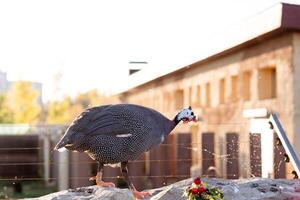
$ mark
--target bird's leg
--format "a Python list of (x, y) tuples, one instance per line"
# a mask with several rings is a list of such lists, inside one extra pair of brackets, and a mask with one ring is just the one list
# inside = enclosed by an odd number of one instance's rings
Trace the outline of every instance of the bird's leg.
[(127, 183), (129, 188), (132, 192), (135, 198), (138, 199), (142, 199), (151, 195), (150, 194), (149, 192), (141, 192), (137, 191), (135, 187), (129, 178), (128, 174), (128, 170), (127, 166), (128, 162), (121, 162), (121, 170), (125, 180)]
[(93, 177), (92, 177), (88, 180), (92, 181), (95, 180), (97, 185), (97, 186), (110, 187), (115, 187), (115, 184), (111, 182), (106, 182), (102, 181), (103, 170), (104, 164), (100, 162), (98, 162), (98, 164), (97, 175)]

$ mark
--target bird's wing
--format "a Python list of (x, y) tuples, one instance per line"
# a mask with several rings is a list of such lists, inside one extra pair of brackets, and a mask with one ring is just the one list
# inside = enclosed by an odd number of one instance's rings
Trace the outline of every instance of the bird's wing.
[(108, 106), (104, 106), (96, 107), (88, 109), (82, 113), (74, 120), (70, 128), (71, 130), (76, 132), (80, 132), (88, 136), (101, 135), (106, 135), (120, 137), (124, 137), (129, 136), (129, 131), (121, 124), (119, 120), (115, 118), (115, 114), (112, 112), (111, 105), (106, 105)]

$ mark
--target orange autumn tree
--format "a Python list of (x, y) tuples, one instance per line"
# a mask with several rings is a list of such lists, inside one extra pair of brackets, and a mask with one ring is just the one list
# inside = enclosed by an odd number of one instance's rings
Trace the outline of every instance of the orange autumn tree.
[(69, 98), (71, 97), (66, 96), (62, 99), (57, 101), (50, 102), (48, 106), (48, 108), (47, 123), (52, 124), (67, 124), (71, 122), (74, 118), (87, 108), (100, 105), (117, 103), (117, 97), (107, 96), (104, 95), (99, 93), (96, 89), (82, 93), (78, 94), (74, 99)]
[(9, 108), (7, 100), (7, 95), (3, 94), (1, 95), (0, 96), (0, 123), (13, 123), (13, 113), (11, 109)]
[(47, 109), (48, 110), (47, 119), (47, 123), (52, 124), (65, 124), (70, 122), (71, 118), (71, 116), (69, 112), (70, 109), (72, 104), (71, 99), (70, 97), (66, 96), (62, 99), (62, 100), (50, 102)]

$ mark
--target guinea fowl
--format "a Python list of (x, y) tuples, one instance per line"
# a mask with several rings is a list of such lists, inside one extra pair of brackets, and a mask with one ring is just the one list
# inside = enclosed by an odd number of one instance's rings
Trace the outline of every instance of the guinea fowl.
[(141, 154), (149, 150), (154, 146), (162, 143), (165, 139), (180, 121), (186, 123), (190, 121), (197, 121), (191, 107), (184, 109), (177, 114), (173, 120), (170, 120), (155, 110), (138, 105), (130, 104), (117, 104), (115, 105), (108, 105), (90, 108), (81, 113), (70, 125), (64, 135), (55, 147), (55, 150), (61, 150), (65, 148), (69, 150), (83, 152), (87, 153), (90, 157), (98, 162), (98, 168), (97, 175), (90, 180), (96, 180), (97, 185), (102, 186), (115, 186), (110, 182), (106, 182), (102, 181), (103, 165), (121, 163), (121, 170), (125, 180), (136, 198), (143, 198), (150, 193), (137, 191), (128, 176), (128, 172), (127, 165), (129, 160), (134, 160)]

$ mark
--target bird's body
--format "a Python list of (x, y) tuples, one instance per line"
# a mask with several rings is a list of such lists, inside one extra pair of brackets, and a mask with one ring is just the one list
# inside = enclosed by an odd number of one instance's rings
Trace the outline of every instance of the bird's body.
[(142, 153), (149, 150), (154, 146), (162, 142), (166, 136), (170, 133), (175, 126), (175, 122), (168, 119), (158, 112), (152, 109), (141, 106), (130, 104), (119, 104), (115, 105), (107, 105), (88, 109), (76, 118), (70, 126), (57, 146), (59, 148), (63, 146), (70, 150), (73, 150), (88, 153), (90, 157), (97, 161), (102, 162), (105, 164), (113, 164), (135, 159)]
[(108, 105), (90, 108), (79, 115), (71, 124), (64, 135), (54, 149), (60, 149), (64, 147), (69, 150), (82, 152), (86, 152), (90, 157), (99, 163), (98, 172), (96, 178), (97, 184), (107, 186), (112, 184), (105, 185), (102, 178), (103, 165), (121, 163), (122, 172), (130, 188), (139, 198), (140, 192), (136, 191), (133, 185), (128, 178), (127, 161), (135, 159), (144, 152), (149, 150), (154, 146), (162, 143), (167, 136), (181, 120), (186, 122), (196, 120), (191, 108), (184, 109), (175, 116), (174, 120), (170, 120), (155, 110), (141, 106), (132, 104), (118, 104), (114, 105)]

